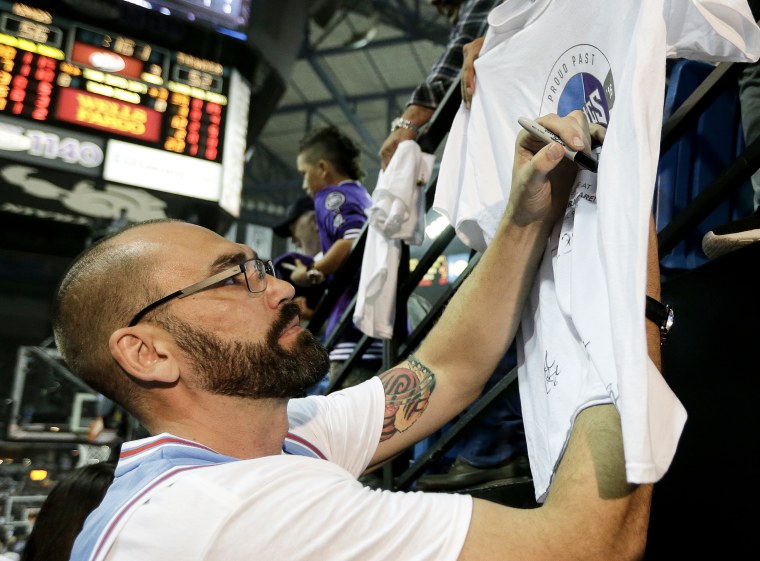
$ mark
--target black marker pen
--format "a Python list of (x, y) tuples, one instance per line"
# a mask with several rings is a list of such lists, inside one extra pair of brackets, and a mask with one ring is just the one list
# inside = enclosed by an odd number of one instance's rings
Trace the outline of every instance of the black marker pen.
[(519, 117), (518, 122), (522, 127), (534, 136), (548, 144), (552, 142), (557, 142), (562, 146), (565, 152), (565, 156), (579, 165), (579, 166), (596, 173), (598, 168), (598, 162), (594, 157), (581, 151), (573, 151), (555, 134), (533, 120), (523, 117)]

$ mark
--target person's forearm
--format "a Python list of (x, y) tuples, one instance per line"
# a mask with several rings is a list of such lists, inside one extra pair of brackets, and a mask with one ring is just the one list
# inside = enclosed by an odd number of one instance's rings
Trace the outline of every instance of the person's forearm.
[[(305, 266), (300, 260), (296, 259), (296, 269), (290, 273), (290, 282), (295, 285), (305, 287), (324, 282), (326, 277), (338, 271), (346, 260), (353, 246), (353, 240), (342, 239), (335, 242), (319, 261), (315, 261), (310, 267)], [(312, 271), (316, 271), (316, 277), (311, 277)]]
[(313, 267), (320, 271), (323, 275), (327, 276), (334, 273), (339, 270), (349, 255), (353, 245), (354, 240), (342, 239), (335, 242), (319, 261), (315, 263)]
[(401, 142), (409, 140), (417, 140), (419, 131), (431, 118), (435, 110), (422, 105), (409, 104), (400, 118), (407, 122), (406, 126), (400, 126), (391, 131), (381, 147), (379, 154), (382, 169), (386, 169), (398, 146)]
[[(512, 341), (519, 325), (522, 312), (552, 227), (565, 211), (570, 193), (578, 168), (566, 160), (559, 144), (537, 145), (529, 134), (520, 132), (517, 139), (511, 190), (506, 210), (492, 241), (474, 271), (451, 300), (440, 320), (417, 353), (418, 358), (450, 386), (449, 391), (464, 401), (475, 399)], [(541, 118), (541, 124), (554, 131), (564, 140), (579, 148), (591, 145), (588, 123), (581, 111), (574, 111), (564, 119), (552, 114)]]
[[(449, 302), (440, 319), (412, 356), (398, 366), (379, 376), (386, 390), (390, 423), (373, 458), (373, 464), (390, 458), (410, 444), (437, 430), (476, 399), (514, 338), (552, 227), (566, 210), (569, 193), (577, 173), (577, 167), (564, 157), (564, 151), (558, 143), (541, 144), (524, 131), (517, 136), (511, 188), (506, 210), (489, 246), (470, 275)], [(590, 147), (590, 134), (587, 120), (581, 111), (574, 111), (564, 118), (551, 114), (541, 117), (539, 122), (575, 148)], [(400, 408), (404, 408), (403, 430), (396, 430), (394, 419)], [(398, 394), (397, 389), (399, 380), (403, 380), (404, 395)]]
[(473, 400), (478, 394), (511, 343), (519, 325), (522, 311), (547, 242), (550, 225), (539, 222), (523, 226), (516, 225), (505, 215), (493, 240), (472, 272), (449, 303), (441, 318), (415, 354), (424, 363), (434, 371), (437, 365), (446, 365), (447, 371), (461, 373), (454, 382)]
[(546, 501), (541, 508), (526, 510), (501, 505), (481, 499), (474, 499), (471, 525), (459, 559), (494, 559), (508, 551), (510, 559), (532, 559), (537, 561), (567, 559), (634, 561), (641, 559), (645, 550), (652, 491), (652, 485), (632, 485), (627, 482), (619, 417), (613, 404), (587, 407), (577, 415), (566, 450), (561, 459)]
[(436, 109), (420, 105), (410, 104), (405, 109), (402, 115), (402, 118), (407, 120), (414, 124), (419, 130), (428, 123)]

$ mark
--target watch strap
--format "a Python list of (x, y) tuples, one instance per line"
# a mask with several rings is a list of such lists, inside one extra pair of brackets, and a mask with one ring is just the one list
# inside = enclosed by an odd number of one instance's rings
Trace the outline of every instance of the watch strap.
[(648, 319), (656, 324), (660, 331), (660, 337), (661, 345), (667, 341), (674, 323), (674, 311), (672, 307), (657, 300), (647, 295), (646, 300), (645, 314)]

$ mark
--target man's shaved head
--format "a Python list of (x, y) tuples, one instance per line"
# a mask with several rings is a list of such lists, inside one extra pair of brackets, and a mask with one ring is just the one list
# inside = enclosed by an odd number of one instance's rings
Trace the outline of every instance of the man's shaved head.
[(67, 365), (93, 389), (110, 397), (125, 407), (133, 400), (134, 386), (110, 354), (109, 338), (116, 329), (126, 326), (134, 314), (153, 299), (161, 296), (160, 289), (153, 280), (155, 252), (146, 251), (146, 243), (136, 236), (155, 225), (179, 221), (159, 220), (132, 225), (100, 240), (80, 254), (66, 272), (55, 294), (52, 312), (53, 327), (56, 344)]

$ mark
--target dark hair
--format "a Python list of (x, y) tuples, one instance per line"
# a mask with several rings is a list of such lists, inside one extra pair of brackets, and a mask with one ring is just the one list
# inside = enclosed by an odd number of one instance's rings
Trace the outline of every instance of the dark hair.
[(76, 537), (81, 530), (86, 518), (101, 502), (114, 477), (115, 464), (108, 462), (102, 462), (77, 468), (63, 474), (43, 502), (21, 556), (21, 561), (68, 561)]
[(353, 179), (362, 182), (366, 174), (360, 164), (360, 150), (351, 138), (334, 126), (330, 125), (307, 133), (301, 140), (299, 144), (299, 154), (303, 154), (309, 162), (313, 162), (319, 159), (325, 159), (331, 162), (339, 172)]

